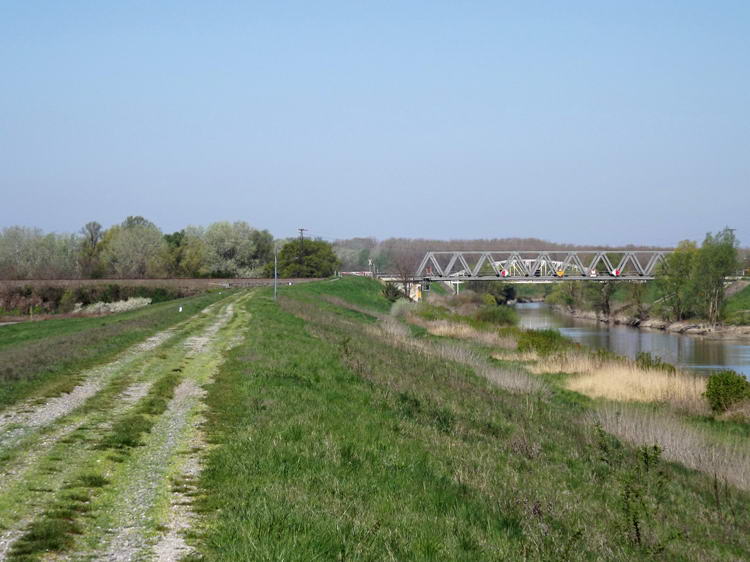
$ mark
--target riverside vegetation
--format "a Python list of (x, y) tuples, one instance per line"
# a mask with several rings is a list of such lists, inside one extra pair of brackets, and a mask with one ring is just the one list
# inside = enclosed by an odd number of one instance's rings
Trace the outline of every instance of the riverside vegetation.
[(174, 302), (100, 319), (63, 320), (0, 328), (17, 334), (0, 351), (17, 354), (55, 338), (66, 338), (73, 347), (100, 322), (144, 322), (138, 335), (112, 349), (102, 348), (77, 365), (71, 352), (66, 367), (55, 370), (51, 358), (14, 375), (0, 414), (0, 467), (6, 483), (0, 495), (0, 558), (38, 559), (50, 551), (91, 559), (119, 556), (167, 559), (243, 560), (378, 559), (555, 559), (746, 559), (750, 554), (748, 425), (742, 416), (715, 415), (696, 387), (687, 402), (647, 388), (638, 396), (601, 395), (571, 390), (573, 381), (587, 373), (573, 361), (588, 361), (589, 376), (616, 366), (655, 376), (683, 376), (643, 357), (639, 365), (577, 348), (553, 332), (524, 332), (514, 327), (512, 317), (469, 295), (456, 299), (444, 297), (424, 306), (386, 300), (375, 280), (349, 278), (281, 288), (276, 302), (268, 289), (206, 295), (183, 301), (194, 307), (175, 319)]
[(598, 318), (622, 321), (637, 325), (648, 319), (661, 320), (665, 323), (684, 323), (742, 325), (750, 325), (750, 283), (746, 280), (740, 280), (728, 286), (727, 279), (746, 271), (747, 261), (742, 256), (732, 230), (726, 229), (716, 234), (708, 233), (701, 246), (692, 241), (682, 241), (659, 267), (654, 283), (574, 282), (561, 283), (553, 287), (549, 286), (541, 289), (547, 302), (569, 310), (594, 312)]

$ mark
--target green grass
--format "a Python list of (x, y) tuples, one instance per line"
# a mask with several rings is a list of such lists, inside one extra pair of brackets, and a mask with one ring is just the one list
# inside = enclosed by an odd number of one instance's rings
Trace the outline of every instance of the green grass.
[(10, 552), (9, 559), (18, 561), (25, 560), (38, 560), (50, 552), (61, 552), (69, 549), (75, 543), (75, 536), (81, 533), (80, 518), (88, 512), (91, 500), (98, 490), (109, 483), (108, 479), (97, 473), (84, 473), (67, 486), (67, 492), (38, 518), (31, 523), (23, 535), (14, 543)]
[(385, 313), (389, 312), (391, 303), (382, 297), (380, 292), (384, 286), (376, 280), (363, 277), (345, 277), (347, 278), (335, 279), (314, 283), (308, 283), (290, 287), (286, 286), (280, 287), (279, 295), (283, 296), (288, 294), (301, 295), (307, 298), (329, 296), (340, 298), (355, 305), (371, 309), (376, 312)]
[[(50, 396), (70, 390), (78, 381), (76, 374), (97, 364), (103, 363), (128, 347), (195, 314), (210, 304), (226, 297), (227, 291), (222, 294), (214, 293), (153, 305), (135, 311), (95, 318), (59, 319), (0, 327), (0, 408), (31, 396)], [(178, 312), (178, 306), (183, 306), (183, 313)]]
[(323, 297), (334, 296), (381, 313), (389, 307), (378, 299), (378, 287), (356, 279), (286, 288), (278, 305), (265, 290), (246, 304), (252, 316), (244, 341), (230, 353), (208, 393), (209, 417), (205, 432), (212, 446), (200, 479), (197, 509), (207, 517), (195, 545), (206, 560), (301, 560), (366, 559), (429, 560), (565, 559), (594, 560), (746, 558), (750, 552), (748, 495), (735, 491), (717, 503), (710, 478), (662, 461), (657, 450), (631, 448), (589, 425), (587, 402), (553, 390), (525, 395), (503, 392), (462, 365), (402, 348), (372, 334), (373, 323), (335, 313)]
[(750, 324), (750, 286), (747, 286), (741, 291), (737, 293), (728, 299), (725, 304), (723, 314), (727, 322), (731, 324)]
[(438, 295), (447, 295), (451, 293), (444, 283), (439, 282), (435, 282), (430, 284), (430, 293)]
[(134, 411), (123, 418), (115, 422), (109, 432), (97, 446), (102, 449), (126, 449), (142, 445), (141, 437), (151, 430), (158, 417), (166, 410), (168, 403), (172, 398), (175, 390), (181, 379), (178, 374), (171, 372), (158, 379), (150, 389), (146, 396), (140, 401)]

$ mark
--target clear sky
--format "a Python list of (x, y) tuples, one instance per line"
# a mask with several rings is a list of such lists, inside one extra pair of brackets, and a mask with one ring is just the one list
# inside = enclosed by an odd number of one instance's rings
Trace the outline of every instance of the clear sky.
[(294, 235), (299, 225), (326, 237), (389, 236), (453, 238), (535, 236), (562, 242), (671, 244), (731, 225), (745, 245), (750, 244), (750, 1), (439, 2), (435, 1), (168, 2), (0, 0), (0, 226), (20, 224), (71, 232), (92, 219), (107, 226), (132, 214), (144, 215), (167, 231), (218, 220), (246, 220), (279, 236)]

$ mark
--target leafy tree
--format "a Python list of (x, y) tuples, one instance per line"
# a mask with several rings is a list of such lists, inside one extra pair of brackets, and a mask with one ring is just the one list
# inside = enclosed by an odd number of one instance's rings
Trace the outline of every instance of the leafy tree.
[(726, 228), (715, 235), (708, 233), (696, 257), (694, 268), (694, 276), (699, 312), (713, 324), (719, 321), (724, 300), (724, 281), (726, 277), (735, 274), (738, 266), (737, 248), (738, 244), (732, 229)]
[(103, 265), (101, 262), (101, 256), (103, 232), (102, 225), (95, 221), (87, 222), (80, 231), (81, 237), (79, 255), (78, 261), (81, 273), (85, 277), (99, 278), (104, 274)]
[(108, 267), (109, 272), (119, 277), (127, 278), (160, 277), (167, 271), (164, 261), (167, 245), (160, 230), (152, 223), (141, 217), (128, 217), (121, 225), (110, 228), (105, 235), (104, 240), (103, 258)]
[(69, 234), (44, 234), (39, 228), (32, 228), (13, 226), (0, 230), (0, 277), (14, 279), (38, 279), (71, 278), (79, 276), (78, 259), (78, 248), (79, 244), (76, 236)]
[(647, 310), (644, 301), (646, 290), (645, 284), (640, 282), (633, 282), (628, 284), (627, 290), (630, 303), (633, 307), (635, 314), (638, 319), (644, 319), (647, 314)]
[(678, 321), (686, 318), (693, 314), (695, 307), (695, 292), (694, 273), (698, 252), (695, 242), (685, 240), (679, 243), (676, 249), (667, 256), (659, 271), (657, 278), (657, 289), (661, 297), (660, 309), (667, 319)]
[(267, 230), (260, 230), (254, 229), (251, 234), (251, 239), (256, 248), (253, 256), (255, 269), (273, 260), (274, 248), (274, 239), (272, 234)]
[(495, 281), (471, 281), (467, 283), (466, 289), (479, 293), (490, 295), (493, 299), (496, 305), (501, 305), (505, 304), (510, 300), (515, 300), (517, 297), (517, 292), (515, 286), (509, 283), (502, 283)]
[(165, 267), (168, 275), (172, 277), (179, 277), (184, 275), (183, 265), (186, 246), (186, 240), (185, 229), (173, 233), (164, 235), (164, 239), (166, 243), (164, 259)]
[[(321, 240), (293, 240), (286, 243), (279, 252), (278, 261), (279, 276), (289, 278), (301, 278), (330, 277), (336, 272), (340, 264), (331, 244)], [(266, 268), (266, 276), (273, 276), (273, 264), (269, 263)]]
[(269, 262), (273, 254), (273, 238), (268, 231), (258, 231), (242, 220), (232, 223), (222, 221), (210, 225), (206, 230), (203, 238), (206, 244), (207, 254), (207, 267), (211, 276), (242, 277), (249, 277), (258, 275), (262, 267)]
[(556, 284), (546, 299), (549, 304), (566, 306), (570, 308), (579, 308), (583, 301), (583, 296), (582, 283), (568, 281), (564, 281)]
[(606, 317), (610, 316), (611, 308), (611, 297), (615, 290), (614, 283), (605, 281), (601, 282), (587, 283), (584, 288), (586, 301), (590, 303), (595, 311)]

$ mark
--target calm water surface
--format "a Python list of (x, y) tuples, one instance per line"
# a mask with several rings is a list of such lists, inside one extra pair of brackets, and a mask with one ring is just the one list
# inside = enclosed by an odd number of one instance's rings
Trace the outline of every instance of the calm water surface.
[(606, 349), (634, 359), (638, 352), (649, 352), (672, 364), (703, 373), (709, 373), (713, 370), (729, 368), (742, 373), (750, 379), (750, 342), (717, 340), (650, 330), (642, 330), (626, 326), (610, 326), (592, 321), (574, 318), (555, 312), (544, 303), (526, 303), (516, 305), (522, 327), (533, 329), (541, 329), (552, 328), (557, 329), (564, 335), (576, 341), (596, 349)]

